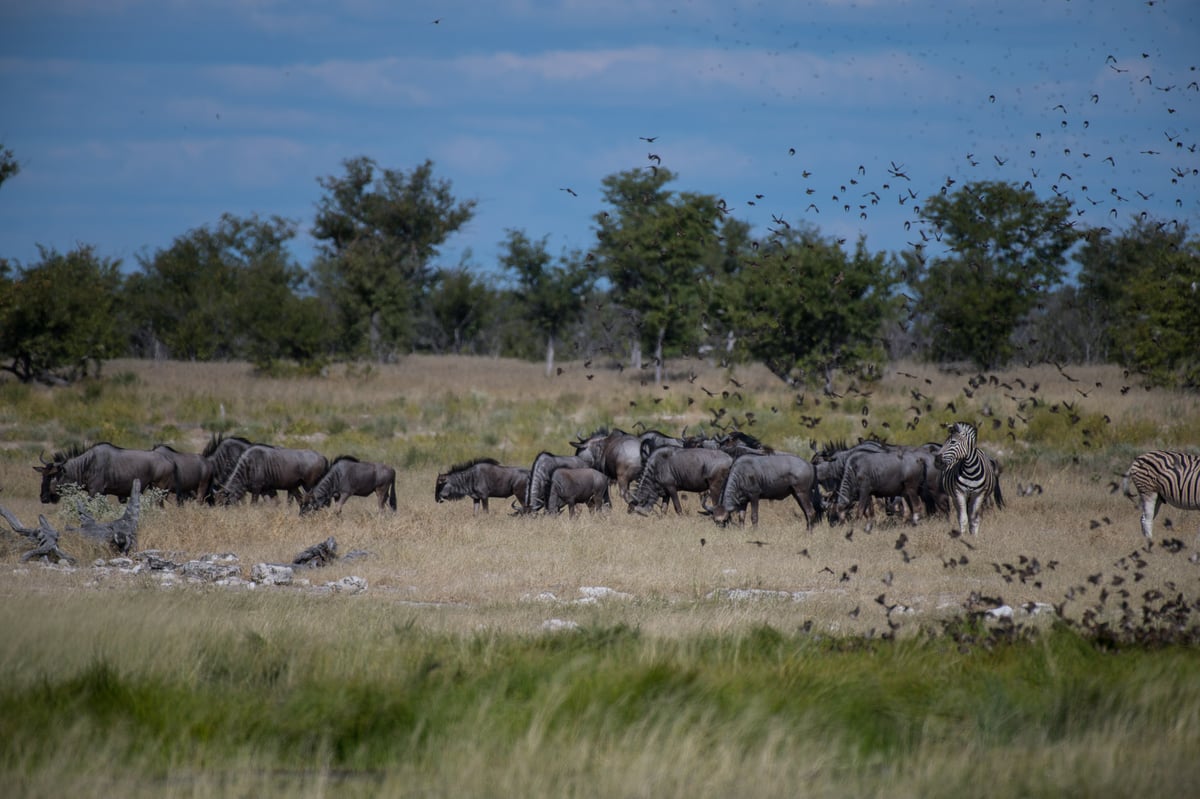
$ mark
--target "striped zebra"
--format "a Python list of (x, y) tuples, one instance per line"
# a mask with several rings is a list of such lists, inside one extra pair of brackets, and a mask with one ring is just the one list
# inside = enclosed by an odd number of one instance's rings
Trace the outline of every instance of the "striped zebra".
[(999, 488), (997, 470), (993, 461), (976, 447), (977, 431), (975, 426), (966, 422), (956, 422), (951, 426), (949, 435), (935, 459), (941, 471), (941, 486), (957, 512), (959, 532), (969, 531), (973, 536), (978, 533), (983, 503), (994, 492), (997, 508), (1003, 507), (1003, 500)]
[[(1163, 502), (1184, 510), (1200, 510), (1200, 456), (1170, 451), (1150, 451), (1139, 456), (1133, 461), (1123, 480), (1123, 493), (1141, 506), (1141, 524), (1143, 535), (1148, 539), (1152, 538), (1153, 522)], [(1136, 495), (1129, 490), (1131, 484), (1136, 491)]]

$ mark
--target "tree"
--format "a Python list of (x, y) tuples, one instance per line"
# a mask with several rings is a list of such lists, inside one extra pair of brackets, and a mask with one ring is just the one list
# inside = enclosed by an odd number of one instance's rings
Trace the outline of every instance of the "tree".
[(1019, 321), (1063, 278), (1066, 253), (1078, 237), (1071, 225), (1071, 202), (1062, 196), (1041, 202), (1032, 191), (1002, 182), (979, 182), (966, 185), (952, 194), (931, 196), (922, 208), (920, 216), (936, 230), (950, 254), (929, 260), (921, 267), (910, 254), (909, 264), (917, 274), (914, 287), (919, 295), (918, 311), (923, 317), (932, 345), (932, 356), (940, 360), (971, 359), (979, 368), (990, 369), (1007, 363), (1015, 352), (1011, 337)]
[(117, 313), (117, 301), (121, 285), (120, 260), (101, 258), (90, 245), (81, 245), (64, 254), (39, 246), (40, 262), (26, 268), (0, 264), (0, 355), (7, 363), (0, 366), (23, 382), (73, 380), (88, 374), (90, 364), (98, 367), (103, 360), (123, 354), (123, 341)]
[(634, 366), (640, 366), (642, 344), (652, 346), (655, 359), (655, 381), (661, 383), (666, 346), (685, 347), (696, 342), (701, 333), (700, 316), (703, 307), (701, 287), (720, 251), (717, 233), (722, 206), (714, 196), (691, 193), (672, 194), (663, 187), (676, 177), (670, 170), (659, 168), (652, 171), (630, 170), (604, 178), (604, 195), (612, 210), (597, 214), (597, 252), (605, 275), (610, 282), (612, 299), (636, 314), (640, 334), (634, 349)]
[(1, 145), (0, 146), (0, 185), (18, 174), (20, 170), (20, 166), (11, 150)]
[(551, 266), (551, 257), (546, 250), (547, 236), (536, 242), (530, 241), (524, 232), (510, 229), (502, 244), (504, 248), (499, 259), (502, 266), (515, 274), (516, 286), (514, 293), (525, 318), (545, 339), (546, 375), (553, 375), (556, 346), (567, 327), (581, 319), (584, 306), (584, 301), (594, 282), (593, 277), (578, 255), (562, 257), (558, 266)]
[(476, 337), (488, 321), (489, 312), (494, 304), (494, 293), (482, 282), (474, 277), (464, 265), (455, 268), (438, 270), (429, 298), (428, 307), (433, 329), (432, 347), (437, 351), (450, 350), (455, 353), (461, 353)]
[(1200, 306), (1200, 239), (1190, 236), (1186, 225), (1169, 226), (1149, 219), (1137, 219), (1127, 231), (1118, 235), (1106, 230), (1090, 231), (1077, 257), (1081, 267), (1079, 275), (1080, 293), (1085, 302), (1097, 309), (1104, 322), (1104, 342), (1120, 364), (1144, 373), (1153, 384), (1200, 386), (1200, 317), (1195, 310)]
[(861, 238), (850, 257), (834, 239), (823, 239), (812, 228), (791, 228), (776, 233), (768, 243), (746, 252), (744, 267), (716, 290), (726, 298), (726, 312), (738, 336), (739, 347), (790, 384), (821, 375), (827, 388), (831, 386), (833, 369), (880, 363), (884, 357), (880, 336), (882, 328), (897, 315), (898, 304), (891, 292), (897, 281), (896, 271), (881, 254), (869, 254)]
[(341, 313), (347, 349), (365, 349), (375, 359), (384, 360), (399, 347), (410, 345), (415, 335), (415, 321), (435, 274), (430, 263), (447, 237), (468, 222), (474, 214), (475, 200), (456, 202), (449, 182), (433, 178), (433, 163), (427, 160), (408, 174), (390, 169), (379, 170), (372, 158), (360, 157), (344, 161), (345, 175), (318, 179), (327, 193), (318, 203), (313, 231), (321, 256), (315, 266), (321, 290)]
[(129, 278), (125, 292), (132, 329), (143, 350), (158, 353), (163, 346), (172, 357), (196, 360), (247, 358), (261, 365), (282, 357), (308, 362), (328, 350), (328, 314), (315, 297), (300, 296), (308, 277), (287, 252), (286, 245), (295, 235), (295, 225), (277, 216), (265, 221), (255, 216), (240, 218), (226, 213), (214, 227), (203, 226), (176, 238), (171, 246), (139, 260), (141, 271)]

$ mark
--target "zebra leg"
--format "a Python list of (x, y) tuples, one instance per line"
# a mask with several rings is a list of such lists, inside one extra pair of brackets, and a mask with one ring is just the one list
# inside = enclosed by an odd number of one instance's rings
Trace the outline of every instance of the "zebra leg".
[(1153, 522), (1161, 506), (1161, 499), (1157, 493), (1139, 495), (1142, 510), (1140, 520), (1143, 534), (1146, 539), (1152, 539)]
[(967, 497), (957, 490), (950, 493), (950, 500), (954, 507), (958, 522), (958, 531), (961, 533), (968, 531)]
[(986, 498), (984, 494), (976, 494), (967, 501), (969, 512), (970, 535), (976, 535), (979, 529), (983, 503)]

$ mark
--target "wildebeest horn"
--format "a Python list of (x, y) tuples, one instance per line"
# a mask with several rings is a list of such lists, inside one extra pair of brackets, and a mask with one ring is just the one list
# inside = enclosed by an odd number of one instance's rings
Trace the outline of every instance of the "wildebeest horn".
[(39, 459), (43, 465), (48, 465), (52, 463), (44, 458), (44, 450), (39, 453)]

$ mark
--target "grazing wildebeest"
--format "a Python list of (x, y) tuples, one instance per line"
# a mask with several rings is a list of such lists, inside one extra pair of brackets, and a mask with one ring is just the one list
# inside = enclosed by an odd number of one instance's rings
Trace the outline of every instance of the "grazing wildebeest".
[(212, 473), (208, 492), (203, 499), (211, 505), (214, 501), (214, 491), (218, 486), (223, 486), (229, 478), (242, 454), (255, 444), (244, 438), (237, 436), (226, 438), (221, 434), (214, 434), (211, 438), (209, 443), (202, 452), (202, 456), (208, 461), (212, 468)]
[(51, 462), (40, 457), (43, 465), (32, 467), (42, 475), (41, 501), (48, 504), (56, 503), (60, 500), (59, 486), (69, 483), (77, 484), (90, 495), (114, 495), (121, 501), (127, 500), (132, 493), (134, 480), (139, 480), (144, 488), (170, 489), (174, 482), (174, 466), (171, 460), (159, 453), (145, 450), (126, 449), (107, 443), (98, 443), (85, 450), (74, 448), (66, 453), (57, 452)]
[(807, 460), (792, 454), (774, 453), (767, 455), (743, 455), (735, 459), (731, 465), (719, 503), (712, 513), (714, 521), (725, 525), (734, 513), (744, 514), (746, 506), (750, 505), (752, 525), (757, 525), (759, 499), (778, 500), (793, 496), (805, 514), (807, 529), (811, 529), (823, 512), (814, 469)]
[(342, 455), (335, 459), (325, 474), (312, 490), (303, 496), (300, 506), (300, 514), (305, 515), (336, 502), (334, 510), (338, 514), (351, 496), (367, 497), (374, 493), (378, 499), (379, 511), (390, 505), (391, 510), (396, 511), (395, 469), (388, 465), (361, 461), (349, 455)]
[(1140, 524), (1145, 539), (1152, 539), (1153, 521), (1164, 502), (1184, 510), (1200, 509), (1200, 456), (1174, 451), (1155, 450), (1144, 453), (1135, 458), (1122, 480), (1122, 493), (1141, 507)]
[(564, 505), (568, 508), (570, 518), (576, 516), (576, 505), (586, 504), (594, 513), (607, 506), (611, 507), (609, 495), (609, 479), (607, 475), (591, 467), (576, 468), (562, 467), (554, 471), (551, 480), (551, 487), (546, 509), (548, 513), (555, 514), (559, 513)]
[(629, 489), (630, 484), (640, 476), (642, 469), (641, 438), (619, 429), (610, 431), (604, 428), (600, 428), (589, 436), (569, 443), (576, 448), (576, 455), (585, 459), (590, 466), (604, 473), (617, 482), (620, 495), (627, 502), (633, 499)]
[(435, 500), (439, 502), (470, 497), (473, 501), (473, 513), (488, 512), (488, 498), (504, 498), (515, 496), (523, 509), (526, 505), (530, 470), (518, 467), (501, 465), (493, 458), (480, 458), (468, 462), (454, 465), (450, 470), (437, 476), (435, 487)]
[(678, 495), (679, 490), (700, 493), (702, 507), (707, 510), (709, 506), (706, 497), (711, 499), (714, 504), (719, 501), (725, 478), (733, 461), (733, 457), (718, 449), (665, 447), (656, 450), (652, 453), (643, 470), (634, 501), (629, 503), (629, 512), (648, 514), (661, 498), (665, 510), (667, 499), (671, 501), (677, 514), (683, 514)]
[[(639, 435), (640, 453), (644, 471), (645, 464), (656, 450), (665, 447), (684, 447), (684, 439), (670, 436), (656, 430), (646, 431)], [(686, 433), (686, 426), (684, 432)]]
[(220, 500), (225, 505), (238, 503), (246, 493), (251, 493), (252, 502), (264, 496), (274, 496), (274, 491), (287, 491), (289, 498), (301, 502), (300, 488), (312, 490), (328, 470), (328, 460), (315, 451), (275, 447), (268, 445), (253, 445), (241, 455), (233, 471), (218, 492)]
[(546, 509), (550, 494), (552, 474), (559, 468), (580, 468), (592, 466), (589, 460), (578, 456), (559, 456), (543, 451), (534, 460), (530, 470), (524, 505), (523, 512), (531, 513)]
[(210, 460), (199, 454), (180, 452), (165, 444), (158, 444), (151, 450), (168, 458), (174, 464), (174, 491), (179, 505), (189, 496), (202, 502), (208, 494), (213, 472), (213, 466)]
[(921, 489), (926, 479), (926, 460), (910, 448), (896, 447), (880, 452), (865, 450), (853, 453), (845, 461), (842, 478), (829, 516), (832, 521), (849, 520), (856, 506), (858, 515), (868, 519), (868, 531), (873, 524), (874, 512), (873, 497), (886, 499), (900, 496), (907, 505), (910, 521), (915, 524), (920, 518)]

